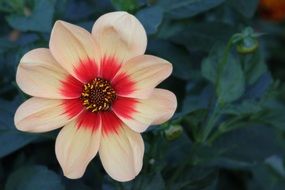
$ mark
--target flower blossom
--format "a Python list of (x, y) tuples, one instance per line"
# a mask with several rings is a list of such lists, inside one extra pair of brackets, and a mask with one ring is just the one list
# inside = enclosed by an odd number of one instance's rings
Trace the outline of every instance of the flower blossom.
[(144, 131), (151, 125), (160, 124), (170, 119), (173, 115), (177, 106), (176, 96), (170, 91), (155, 87), (172, 73), (172, 65), (166, 60), (150, 55), (144, 55), (147, 43), (146, 33), (140, 22), (133, 16), (125, 12), (112, 12), (99, 17), (93, 27), (91, 34), (81, 27), (62, 21), (56, 21), (50, 35), (49, 49), (43, 48), (31, 50), (23, 56), (17, 69), (16, 82), (21, 89), (32, 97), (22, 104), (16, 112), (14, 117), (16, 128), (22, 131), (33, 132), (46, 132), (63, 127), (57, 137), (55, 145), (56, 156), (65, 176), (69, 178), (74, 179), (82, 177), (90, 161), (95, 157), (98, 152), (103, 166), (109, 176), (118, 181), (128, 181), (136, 177), (142, 168), (143, 163), (144, 143), (140, 133)]

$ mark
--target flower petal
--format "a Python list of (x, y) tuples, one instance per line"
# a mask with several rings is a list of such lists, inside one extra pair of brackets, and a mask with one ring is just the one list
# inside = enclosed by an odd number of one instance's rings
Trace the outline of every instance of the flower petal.
[[(21, 105), (17, 110), (14, 117), (14, 121), (17, 129), (22, 131), (37, 132), (44, 132), (53, 130), (59, 128), (63, 126), (73, 118), (66, 113), (65, 106), (62, 100), (57, 100), (45, 99), (33, 97), (28, 100)], [(74, 117), (80, 113), (74, 111)], [(73, 107), (68, 107), (71, 109)]]
[(112, 83), (116, 91), (119, 96), (127, 97), (138, 98), (144, 99), (149, 97), (155, 87), (156, 86), (170, 75), (172, 71), (172, 64), (165, 60), (154, 56), (148, 55), (142, 55), (134, 58), (126, 62), (122, 67), (118, 73), (113, 80)]
[[(122, 182), (131, 180), (135, 178), (141, 170), (142, 168), (144, 149), (144, 143), (142, 138), (140, 134), (135, 132), (131, 130), (127, 127), (122, 124), (116, 132), (112, 133), (104, 134), (102, 137), (100, 146), (99, 151), (100, 158), (103, 166), (107, 173), (114, 179)], [(104, 122), (102, 125), (104, 126)]]
[[(98, 71), (98, 67), (97, 65), (100, 55), (99, 49), (96, 45), (94, 40), (90, 33), (84, 29), (78, 26), (62, 21), (57, 21), (54, 26), (52, 31), (49, 45), (51, 50), (52, 54), (55, 58), (62, 66), (64, 68), (72, 75), (76, 78), (85, 83), (86, 78), (84, 76), (84, 71), (88, 71), (88, 73), (92, 73), (96, 75)], [(85, 64), (87, 66), (81, 66)]]
[(61, 89), (63, 85), (61, 81), (65, 79), (68, 74), (56, 61), (53, 57), (48, 49), (44, 48), (40, 48), (31, 51), (25, 54), (21, 60), (17, 70), (16, 79), (17, 83), (22, 90), (29, 95), (34, 96), (45, 98), (53, 98), (57, 99), (68, 98), (73, 98), (77, 96), (77, 94), (71, 94), (67, 95), (62, 93)]
[[(83, 119), (82, 121), (73, 121), (65, 126), (60, 132), (56, 140), (56, 147), (55, 149), (57, 158), (63, 170), (64, 175), (71, 179), (76, 179), (82, 177), (85, 171), (88, 164), (96, 155), (98, 151), (100, 142), (101, 135), (100, 118), (96, 115), (92, 115), (94, 116), (92, 121), (84, 121), (84, 115), (81, 119)], [(92, 122), (93, 127), (87, 125)]]
[(155, 89), (151, 95), (148, 99), (136, 99), (136, 100), (128, 98), (119, 98), (113, 106), (113, 110), (120, 119), (128, 126), (133, 130), (137, 132), (142, 132), (146, 130), (150, 125), (160, 124), (170, 119), (173, 115), (175, 111), (177, 106), (177, 102), (176, 97), (173, 93), (167, 90), (161, 89)]
[(114, 12), (105, 14), (98, 18), (93, 26), (92, 33), (104, 56), (114, 56), (122, 62), (138, 55), (142, 55), (146, 51), (147, 39), (146, 33), (141, 23), (132, 15), (125, 12), (121, 12), (117, 11), (119, 12)]

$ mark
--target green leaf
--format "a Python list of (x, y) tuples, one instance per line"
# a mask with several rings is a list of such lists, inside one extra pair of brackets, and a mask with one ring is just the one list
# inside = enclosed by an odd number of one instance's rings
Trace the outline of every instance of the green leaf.
[(244, 16), (244, 17), (249, 18), (253, 17), (258, 5), (259, 1), (260, 0), (238, 0), (240, 1), (234, 0), (230, 0), (229, 2), (232, 7)]
[[(202, 75), (214, 84), (216, 88), (216, 92), (218, 97), (218, 101), (226, 103), (234, 101), (241, 97), (244, 92), (245, 88), (245, 80), (243, 72), (240, 64), (236, 62), (236, 58), (230, 52), (228, 56), (224, 55), (224, 48), (220, 45), (216, 45), (212, 50), (207, 58), (203, 60), (202, 65)], [(220, 65), (223, 60), (224, 56), (226, 56), (225, 62), (220, 69)]]
[[(157, 190), (164, 189), (165, 189), (165, 184), (160, 172), (151, 172), (147, 173), (142, 173), (133, 180), (122, 184), (123, 189), (128, 190), (137, 189), (150, 190), (159, 189)], [(106, 189), (108, 189), (107, 187)]]
[(184, 168), (180, 171), (179, 175), (173, 184), (174, 185), (171, 185), (169, 189), (178, 190), (214, 190), (216, 185), (218, 174), (217, 170), (214, 169), (216, 168), (212, 168), (204, 166), (196, 166), (198, 167), (193, 166), (195, 167)]
[[(187, 85), (192, 87), (186, 91), (185, 97), (182, 104), (182, 108), (181, 111), (176, 114), (176, 116), (178, 115), (182, 116), (186, 116), (187, 114), (201, 110), (206, 110), (206, 113), (211, 104), (211, 99), (215, 96), (215, 92), (213, 86), (209, 85), (202, 89), (199, 89), (199, 93), (197, 95), (196, 89), (200, 87), (200, 84), (198, 83), (193, 83), (192, 81), (188, 83), (189, 84)], [(200, 117), (196, 117), (195, 115), (195, 119)]]
[(23, 167), (17, 170), (10, 175), (5, 186), (5, 190), (33, 190), (31, 189), (40, 190), (63, 190), (65, 189), (63, 185), (59, 176), (54, 172), (48, 169), (47, 167), (43, 166), (26, 166), (28, 167)]
[(17, 14), (12, 14), (6, 17), (6, 19), (10, 26), (14, 28), (24, 32), (28, 31), (45, 32), (50, 32), (50, 31), (52, 27), (52, 22), (54, 11), (54, 1), (50, 0), (38, 0), (36, 1), (35, 2), (35, 6), (33, 10), (32, 11), (31, 15), (26, 16)]
[(192, 145), (192, 143), (190, 139), (189, 139), (187, 135), (183, 134), (182, 133), (181, 137), (172, 142), (167, 149), (167, 153), (166, 156), (167, 160), (171, 160), (173, 165), (174, 164), (180, 163), (185, 161), (185, 163), (188, 157), (189, 159), (189, 149)]
[(248, 115), (257, 113), (261, 111), (262, 111), (262, 105), (261, 107), (260, 102), (250, 99), (251, 100), (246, 100), (238, 104), (234, 105), (229, 105), (223, 108), (222, 113), (234, 115), (239, 116), (244, 115)]
[[(266, 93), (270, 91), (271, 87), (273, 87), (274, 83), (273, 79), (270, 72), (266, 72), (265, 73), (261, 75), (255, 83), (248, 88), (247, 89), (245, 96), (245, 98), (259, 98), (263, 97)], [(272, 88), (272, 93), (274, 92)]]
[(1, 158), (19, 149), (37, 139), (37, 136), (31, 134), (19, 132), (15, 130), (6, 130), (0, 129), (0, 158)]
[(132, 11), (138, 8), (138, 4), (137, 0), (111, 0), (111, 1), (113, 5), (117, 10), (128, 11)]
[(269, 158), (266, 160), (266, 164), (268, 164), (276, 173), (284, 178), (285, 178), (285, 166), (283, 162), (283, 158), (275, 155), (276, 156), (273, 156)]
[(167, 41), (161, 40), (150, 40), (148, 44), (148, 49), (151, 53), (152, 54), (156, 55), (168, 60), (169, 61), (174, 65), (173, 70), (173, 75), (179, 78), (184, 79), (188, 79), (192, 78), (197, 75), (194, 71), (191, 66), (191, 58), (185, 49), (178, 47), (177, 47), (173, 44)]
[(202, 76), (211, 82), (216, 85), (218, 74), (218, 63), (219, 63), (222, 56), (222, 51), (212, 51), (209, 56), (202, 61), (201, 72), (202, 72)]
[(165, 184), (163, 179), (160, 173), (158, 172), (153, 174), (147, 175), (143, 175), (145, 176), (140, 178), (142, 179), (140, 179), (142, 184), (143, 189), (148, 190), (161, 189), (165, 189)]
[(0, 54), (5, 52), (8, 51), (8, 50), (16, 47), (15, 43), (12, 42), (6, 39), (0, 38)]
[(262, 50), (257, 50), (255, 53), (251, 54), (245, 55), (242, 57), (243, 61), (244, 71), (246, 79), (246, 80), (248, 83), (250, 85), (254, 84), (261, 76), (263, 74), (267, 71), (267, 68), (264, 57), (263, 52), (260, 51)]
[[(182, 29), (179, 30), (181, 31), (176, 31), (171, 37), (171, 41), (186, 46), (188, 50), (194, 51), (192, 50), (205, 51), (210, 51), (213, 46), (217, 43), (219, 42), (226, 43), (229, 38), (237, 31), (236, 27), (222, 22), (214, 21), (209, 22), (203, 21), (205, 22), (190, 23), (192, 24), (187, 25)], [(170, 27), (165, 29), (165, 31), (160, 31), (163, 32), (167, 32), (173, 27), (173, 23)], [(208, 29), (211, 28), (211, 30)]]
[(15, 12), (23, 10), (25, 1), (23, 0), (4, 0), (0, 1), (0, 11), (7, 12)]
[(140, 21), (143, 25), (148, 35), (149, 34), (153, 34), (157, 32), (158, 28), (160, 25), (162, 21), (163, 16), (163, 12), (161, 8), (157, 6), (151, 6), (153, 7), (144, 8), (146, 9), (141, 9), (136, 15), (136, 16)]
[(1, 114), (0, 121), (0, 158), (1, 158), (17, 150), (30, 143), (38, 138), (38, 136), (34, 134), (24, 133), (16, 130), (14, 126), (14, 121), (13, 116), (15, 112), (16, 107), (18, 103), (16, 100), (15, 102), (5, 101), (0, 99), (0, 116)]
[(268, 101), (266, 105), (264, 105), (264, 111), (262, 115), (261, 113), (259, 120), (265, 124), (266, 124), (279, 129), (285, 131), (285, 124), (284, 126), (285, 120), (284, 114), (285, 112), (285, 108), (283, 104), (279, 102), (272, 102)]
[(198, 14), (209, 10), (222, 4), (225, 0), (182, 0), (178, 1), (168, 0), (160, 0), (158, 3), (159, 6), (163, 7), (163, 8), (169, 17), (176, 19), (180, 19), (192, 17)]
[(69, 190), (92, 190), (92, 188), (86, 185), (81, 181), (74, 180), (76, 181), (70, 180), (68, 184), (66, 185), (66, 189)]
[(241, 124), (244, 128), (239, 128), (226, 133), (214, 142), (213, 149), (220, 150), (224, 150), (223, 156), (232, 160), (245, 162), (252, 163), (261, 162), (265, 159), (273, 155), (284, 155), (284, 149), (282, 146), (280, 139), (277, 138), (277, 131), (273, 128), (268, 127), (261, 125), (257, 125)]
[(229, 55), (228, 60), (223, 69), (220, 76), (219, 81), (218, 80), (219, 85), (217, 89), (218, 101), (221, 102), (231, 102), (236, 100), (241, 97), (244, 92), (245, 88), (245, 81), (244, 77), (243, 72), (239, 63), (237, 63), (236, 58), (233, 56)]
[[(271, 159), (267, 161), (267, 163), (260, 164), (255, 167), (254, 166), (251, 170), (252, 174), (252, 179), (253, 180), (249, 181), (248, 187), (250, 187), (247, 189), (269, 190), (279, 190), (284, 189), (285, 183), (285, 177), (279, 174), (273, 167), (268, 164), (268, 161), (271, 161), (272, 158), (269, 158)], [(284, 166), (280, 166), (283, 167), (284, 170)], [(283, 164), (281, 163), (280, 163), (281, 165)]]

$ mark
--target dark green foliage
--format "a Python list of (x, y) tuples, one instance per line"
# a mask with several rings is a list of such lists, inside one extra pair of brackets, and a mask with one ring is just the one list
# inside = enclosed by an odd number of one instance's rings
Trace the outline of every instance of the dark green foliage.
[(55, 7), (54, 6), (54, 2), (51, 1), (53, 0), (37, 0), (35, 4), (31, 11), (27, 6), (26, 9), (26, 13), (23, 15), (20, 13), (11, 14), (6, 17), (7, 21), (11, 27), (12, 27), (19, 30), (24, 32), (29, 31), (46, 32), (50, 32), (50, 31), (52, 27), (52, 21)]
[(163, 9), (157, 6), (151, 6), (153, 7), (148, 7), (140, 10), (140, 11), (137, 12), (136, 16), (140, 21), (143, 25), (148, 35), (156, 33), (162, 21), (163, 17)]
[(5, 190), (19, 190), (17, 189), (28, 190), (34, 189), (49, 190), (54, 189), (59, 190), (63, 190), (65, 189), (62, 183), (61, 178), (57, 174), (52, 171), (48, 170), (48, 168), (41, 166), (33, 165), (35, 166), (29, 166), (23, 167), (18, 169), (10, 175), (5, 186)]
[[(117, 189), (138, 190), (285, 190), (285, 169), (284, 165), (285, 143), (285, 99), (284, 34), (285, 28), (284, 23), (275, 23), (262, 20), (258, 8), (259, 0), (101, 0), (61, 0), (0, 0), (0, 190), (91, 190), (95, 189), (112, 190)], [(15, 81), (15, 73), (20, 59), (29, 50), (40, 47), (48, 48), (49, 37), (54, 21), (61, 19), (82, 26), (90, 31), (94, 22), (101, 14), (117, 10), (130, 12), (138, 18), (145, 28), (148, 36), (147, 54), (157, 55), (173, 63), (173, 74), (159, 86), (174, 91), (178, 100), (178, 108), (173, 118), (163, 125), (150, 127), (143, 135), (145, 146), (144, 165), (140, 174), (130, 182), (120, 183), (110, 178), (103, 169), (98, 156), (90, 163), (83, 177), (77, 180), (71, 180), (64, 177), (54, 152), (55, 141), (58, 131), (39, 134), (24, 133), (17, 131), (14, 125), (14, 114), (18, 106), (28, 97), (19, 90)]]
[(137, 0), (111, 0), (111, 1), (113, 5), (117, 10), (126, 11), (132, 11), (138, 8), (138, 4)]
[[(218, 97), (219, 97), (218, 101), (227, 103), (236, 100), (243, 94), (245, 86), (245, 81), (243, 72), (240, 63), (237, 62), (237, 58), (229, 52), (228, 55), (224, 55), (224, 47), (220, 45), (216, 45), (210, 53), (210, 54), (207, 58), (203, 60), (202, 65), (202, 75), (213, 83), (216, 87), (216, 92)], [(224, 56), (226, 57), (223, 59)]]
[(253, 17), (256, 10), (257, 6), (259, 2), (259, 0), (249, 0), (251, 1), (245, 0), (238, 0), (240, 1), (233, 0), (229, 0), (229, 3), (234, 9), (245, 17), (249, 18)]
[(189, 18), (194, 16), (200, 13), (202, 13), (208, 10), (216, 7), (223, 3), (226, 0), (182, 0), (178, 1), (166, 0), (159, 0), (158, 5), (162, 6), (169, 17), (176, 19)]

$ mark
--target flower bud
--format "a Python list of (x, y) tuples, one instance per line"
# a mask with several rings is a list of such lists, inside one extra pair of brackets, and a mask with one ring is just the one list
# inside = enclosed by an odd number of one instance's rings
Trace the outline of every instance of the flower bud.
[(256, 33), (255, 33), (251, 27), (247, 27), (240, 33), (235, 34), (233, 37), (233, 43), (236, 44), (236, 49), (238, 53), (243, 54), (253, 53), (258, 47), (259, 46), (258, 39), (258, 37), (262, 34)]
[(255, 51), (258, 47), (259, 43), (258, 45), (258, 40), (255, 38), (250, 37), (246, 37), (238, 43), (236, 47), (236, 48), (238, 52), (238, 53), (245, 54), (251, 53)]
[(176, 124), (172, 125), (170, 125), (169, 128), (168, 128), (164, 131), (165, 137), (167, 140), (171, 141), (175, 140), (180, 137), (183, 132), (183, 128), (180, 126), (182, 125)]

